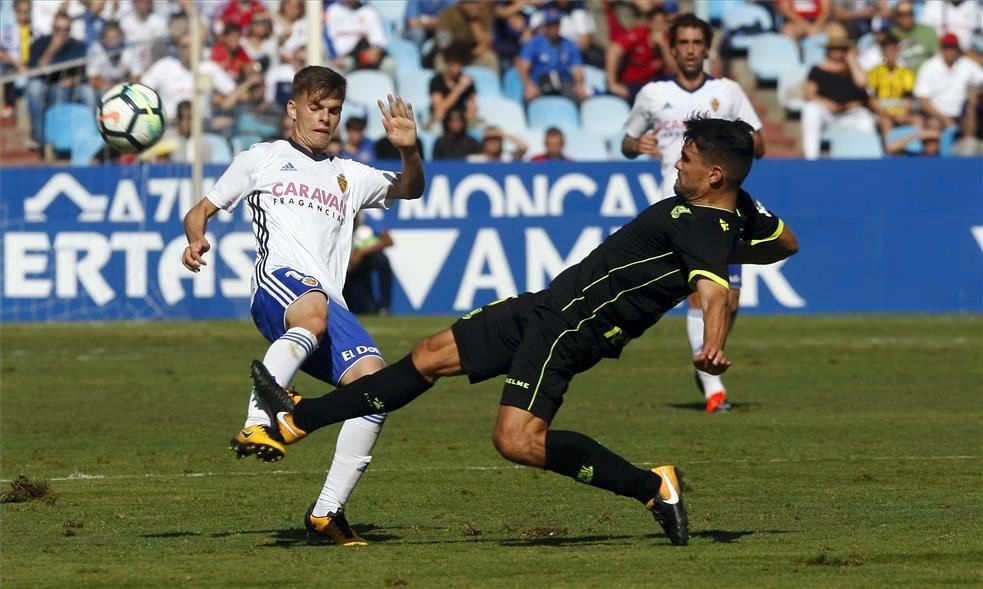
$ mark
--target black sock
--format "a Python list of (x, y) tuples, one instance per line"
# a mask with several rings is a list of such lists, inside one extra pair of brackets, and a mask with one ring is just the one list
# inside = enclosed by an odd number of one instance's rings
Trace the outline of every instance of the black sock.
[(634, 498), (645, 504), (657, 495), (661, 481), (660, 477), (651, 471), (638, 468), (589, 437), (576, 432), (555, 430), (548, 430), (546, 438), (546, 469), (571, 478), (577, 481), (610, 491), (623, 496)]
[(409, 354), (398, 362), (388, 366), (377, 372), (359, 379), (318, 398), (305, 398), (297, 405), (293, 414), (293, 419), (296, 426), (308, 433), (325, 426), (352, 418), (383, 412), (394, 411), (409, 403), (430, 388), (434, 384), (422, 377), (413, 364)]

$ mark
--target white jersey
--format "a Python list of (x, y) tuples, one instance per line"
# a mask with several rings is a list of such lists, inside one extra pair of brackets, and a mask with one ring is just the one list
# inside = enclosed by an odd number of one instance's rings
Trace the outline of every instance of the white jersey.
[(277, 284), (271, 274), (276, 268), (287, 267), (317, 279), (331, 300), (346, 306), (342, 292), (351, 254), (354, 217), (359, 210), (367, 208), (388, 208), (387, 195), (394, 175), (351, 160), (315, 155), (293, 142), (280, 140), (270, 143), (259, 143), (237, 156), (205, 197), (219, 208), (230, 211), (245, 199), (250, 210), (257, 243), (253, 291), (261, 285), (268, 289), (277, 289)]
[(674, 80), (657, 81), (646, 84), (638, 94), (625, 126), (626, 134), (636, 140), (649, 131), (655, 131), (662, 156), (663, 198), (674, 196), (673, 188), (677, 175), (674, 166), (681, 155), (685, 120), (694, 114), (698, 114), (730, 120), (740, 119), (747, 123), (756, 131), (761, 130), (761, 122), (745, 93), (735, 81), (724, 78), (714, 78), (707, 76), (705, 82), (693, 91), (686, 90)]

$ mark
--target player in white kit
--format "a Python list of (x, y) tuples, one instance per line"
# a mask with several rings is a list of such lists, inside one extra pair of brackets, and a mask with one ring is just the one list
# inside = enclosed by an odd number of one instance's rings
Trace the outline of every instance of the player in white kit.
[[(425, 182), (412, 107), (398, 97), (388, 96), (388, 106), (378, 101), (388, 138), (401, 153), (403, 173), (396, 175), (349, 160), (330, 157), (326, 151), (339, 122), (346, 91), (346, 79), (328, 68), (310, 65), (297, 73), (293, 81), (294, 98), (287, 105), (288, 116), (296, 122), (292, 139), (258, 144), (238, 155), (204, 198), (187, 213), (184, 224), (189, 244), (183, 254), (183, 264), (195, 273), (206, 263), (202, 256), (211, 248), (205, 236), (206, 221), (220, 210), (229, 211), (244, 202), (249, 207), (257, 243), (251, 310), (254, 323), (271, 344), (263, 360), (281, 386), (288, 386), (299, 369), (325, 382), (340, 386), (382, 369), (384, 359), (370, 336), (348, 310), (342, 292), (351, 254), (354, 217), (363, 208), (387, 208), (392, 200), (420, 198)], [(366, 544), (349, 526), (344, 514), (345, 503), (370, 462), (372, 450), (385, 418), (384, 413), (346, 421), (339, 434), (335, 455), (320, 496), (305, 515), (305, 525), (312, 536), (329, 538), (339, 545)], [(268, 463), (284, 457), (285, 441), (272, 424), (261, 400), (251, 395), (245, 425), (230, 442), (238, 457), (255, 455)]]
[[(671, 79), (647, 83), (639, 92), (625, 126), (626, 133), (621, 144), (624, 156), (634, 159), (640, 155), (661, 159), (663, 198), (674, 197), (677, 172), (675, 165), (681, 155), (685, 120), (696, 114), (747, 122), (754, 130), (755, 157), (760, 158), (764, 152), (764, 145), (760, 134), (761, 122), (742, 88), (734, 80), (713, 78), (705, 74), (704, 67), (712, 40), (712, 30), (708, 23), (691, 14), (683, 14), (676, 18), (670, 28), (670, 52), (677, 65), (677, 74)], [(730, 405), (726, 400), (726, 390), (720, 377), (697, 370), (697, 384), (704, 394), (708, 413), (730, 410)], [(698, 294), (694, 292), (689, 298), (689, 311), (687, 317), (687, 331), (694, 355), (702, 351), (704, 323)], [(731, 316), (730, 327), (737, 313), (740, 288), (740, 265), (730, 267), (730, 286), (728, 306)]]

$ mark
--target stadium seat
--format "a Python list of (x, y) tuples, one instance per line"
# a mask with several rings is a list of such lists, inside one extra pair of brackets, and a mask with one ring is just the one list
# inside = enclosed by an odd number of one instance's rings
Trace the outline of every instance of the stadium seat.
[(727, 7), (722, 16), (721, 21), (724, 34), (732, 48), (740, 50), (748, 50), (751, 42), (754, 38), (773, 29), (773, 20), (771, 15), (764, 7), (744, 2), (727, 2)]
[(584, 73), (585, 83), (590, 96), (597, 96), (607, 94), (607, 75), (605, 71), (594, 66), (588, 65), (582, 67)]
[(884, 152), (880, 137), (876, 132), (869, 132), (855, 129), (843, 128), (829, 129), (828, 135), (830, 143), (830, 157), (834, 159), (879, 159), (884, 156)]
[(793, 40), (783, 35), (775, 33), (764, 33), (751, 39), (748, 48), (748, 67), (759, 82), (771, 83), (776, 81), (782, 72), (799, 64), (798, 55), (798, 47)]
[(519, 103), (524, 101), (523, 85), (517, 69), (513, 67), (506, 70), (503, 75), (502, 80), (503, 93), (505, 97)]
[(253, 145), (263, 141), (263, 137), (256, 135), (237, 135), (232, 137), (230, 141), (233, 155), (236, 155), (243, 151), (248, 150)]
[(388, 30), (393, 38), (400, 36), (405, 28), (405, 17), (407, 2), (403, 1), (383, 0), (369, 0), (367, 3), (375, 8), (388, 26)]
[[(885, 143), (889, 144), (914, 134), (918, 132), (918, 128), (912, 125), (896, 126), (890, 130), (885, 138)], [(923, 151), (924, 147), (921, 139), (914, 139), (905, 144), (904, 148), (904, 152), (911, 155), (920, 155)]]
[(202, 136), (203, 141), (207, 144), (210, 152), (210, 156), (207, 163), (218, 164), (229, 164), (232, 160), (232, 153), (228, 142), (223, 136), (211, 133), (204, 133)]
[(609, 135), (614, 128), (620, 130), (624, 125), (630, 110), (628, 103), (619, 97), (611, 96), (597, 96), (586, 99), (580, 106), (581, 122), (581, 127), (585, 130), (602, 135)]
[(811, 67), (821, 62), (825, 57), (826, 49), (826, 45), (828, 41), (828, 35), (824, 33), (805, 37), (801, 42), (803, 62), (805, 65)]
[(805, 81), (809, 71), (809, 67), (802, 65), (795, 65), (782, 70), (778, 77), (777, 90), (777, 99), (779, 103), (787, 112), (796, 113), (800, 113), (804, 102), (804, 89), (803, 82)]
[(486, 124), (497, 126), (510, 133), (521, 133), (527, 129), (526, 117), (521, 104), (503, 97), (484, 97), (478, 96), (478, 104), (479, 116)]
[(955, 142), (960, 130), (959, 126), (952, 126), (945, 129), (942, 133), (940, 139), (940, 155), (944, 157), (949, 157), (953, 156), (953, 149)]
[(236, 126), (236, 133), (242, 135), (257, 135), (263, 137), (272, 135), (278, 132), (277, 126), (273, 123), (262, 120), (254, 114), (249, 112), (244, 112), (237, 117)]
[(433, 149), (436, 142), (440, 135), (437, 132), (420, 129), (418, 131), (418, 137), (421, 141), (423, 152), (423, 159), (430, 162), (433, 158)]
[(605, 161), (609, 159), (609, 152), (606, 137), (602, 134), (586, 132), (574, 138), (568, 138), (565, 145), (565, 154), (570, 158), (577, 161)]
[(720, 24), (725, 9), (739, 0), (694, 0), (694, 14), (700, 18), (715, 25)]
[(430, 82), (435, 72), (428, 69), (418, 69), (416, 70), (400, 70), (397, 74), (397, 86), (399, 94), (405, 99), (412, 103), (418, 124), (422, 126), (429, 122), (431, 101), (429, 90)]
[[(522, 159), (527, 161), (532, 157), (541, 154), (545, 152), (545, 133), (544, 129), (528, 128), (517, 134), (519, 134), (527, 144), (528, 148), (525, 154)], [(512, 148), (511, 144), (507, 142), (506, 146), (507, 150)], [(571, 141), (571, 138), (567, 136), (567, 147)]]
[(346, 99), (351, 102), (374, 106), (379, 99), (385, 99), (388, 94), (395, 94), (395, 87), (392, 79), (385, 73), (373, 70), (358, 70), (347, 74), (347, 90)]
[(71, 155), (71, 166), (87, 166), (91, 165), (92, 160), (106, 145), (99, 134), (93, 135), (77, 136), (72, 138)]
[(557, 127), (565, 131), (577, 131), (579, 127), (579, 114), (577, 106), (572, 100), (561, 96), (544, 96), (532, 100), (528, 106), (528, 123), (531, 128), (545, 129), (551, 127)]
[(99, 132), (96, 125), (94, 112), (84, 105), (76, 103), (60, 103), (50, 107), (45, 111), (44, 126), (44, 144), (57, 152), (69, 152), (73, 146), (73, 142), (76, 138), (99, 137)]
[(502, 95), (500, 82), (498, 74), (490, 69), (482, 66), (465, 66), (464, 72), (471, 76), (478, 96), (492, 96), (497, 97)]
[(411, 71), (421, 69), (421, 57), (419, 49), (414, 43), (400, 37), (394, 37), (388, 43), (387, 51), (396, 63), (398, 72)]

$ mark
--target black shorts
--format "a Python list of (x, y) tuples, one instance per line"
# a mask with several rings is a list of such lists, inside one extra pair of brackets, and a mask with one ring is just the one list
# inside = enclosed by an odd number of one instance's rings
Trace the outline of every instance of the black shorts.
[(563, 402), (563, 397), (574, 375), (593, 367), (602, 357), (611, 355), (603, 338), (599, 341), (593, 328), (566, 319), (550, 305), (548, 292), (527, 293), (487, 305), (462, 317), (451, 326), (458, 349), (463, 370), (473, 384), (500, 375), (506, 375), (501, 404), (526, 410), (550, 423)]

